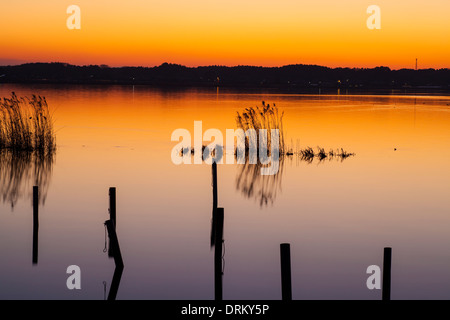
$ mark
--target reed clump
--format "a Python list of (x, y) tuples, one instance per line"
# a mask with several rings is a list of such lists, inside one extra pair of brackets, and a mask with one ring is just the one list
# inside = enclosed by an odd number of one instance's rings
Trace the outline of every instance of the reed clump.
[(25, 151), (33, 151), (42, 154), (52, 154), (56, 149), (56, 139), (53, 127), (53, 122), (45, 97), (34, 95), (30, 97), (19, 97), (13, 92), (10, 98), (4, 98), (0, 99), (0, 150), (7, 149), (20, 152)]
[[(275, 103), (271, 105), (262, 101), (262, 105), (260, 106), (246, 108), (242, 113), (237, 112), (236, 120), (237, 126), (245, 132), (250, 129), (256, 130), (256, 148), (259, 148), (260, 141), (259, 140), (259, 129), (267, 129), (267, 149), (271, 151), (271, 144), (274, 143), (271, 139), (271, 129), (278, 129), (279, 134), (278, 139), (279, 146), (278, 149), (280, 155), (283, 155), (285, 151), (285, 146), (283, 124), (284, 111), (280, 113)], [(245, 150), (248, 151), (250, 146), (250, 137), (245, 137)]]
[(331, 160), (335, 159), (339, 159), (342, 161), (347, 158), (356, 154), (352, 153), (346, 151), (342, 148), (335, 150), (331, 149), (327, 153), (324, 148), (317, 146), (318, 151), (316, 152), (310, 147), (306, 147), (305, 149), (301, 149), (296, 153), (300, 156), (301, 160), (311, 163), (316, 157), (320, 163), (326, 159)]

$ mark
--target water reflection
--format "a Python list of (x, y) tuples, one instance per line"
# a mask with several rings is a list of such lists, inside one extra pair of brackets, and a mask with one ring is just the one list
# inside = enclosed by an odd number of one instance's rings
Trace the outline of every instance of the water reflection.
[[(108, 295), (107, 300), (116, 300), (116, 298), (120, 284), (121, 278), (123, 273), (124, 267), (123, 261), (118, 240), (117, 235), (115, 229), (115, 225), (111, 219), (104, 222), (105, 226), (107, 230), (109, 241), (110, 250), (109, 251), (114, 259), (115, 264), (115, 268)], [(103, 284), (106, 285), (106, 283)]]
[(13, 209), (20, 198), (26, 198), (28, 199), (32, 197), (32, 186), (39, 186), (39, 204), (44, 206), (51, 178), (53, 165), (55, 161), (56, 156), (55, 152), (42, 154), (38, 152), (16, 152), (8, 150), (0, 150), (0, 192), (2, 203), (9, 203)]
[(328, 153), (322, 148), (318, 147), (317, 153), (310, 147), (295, 151), (287, 151), (285, 155), (281, 155), (279, 159), (279, 169), (277, 173), (272, 175), (261, 175), (261, 168), (263, 165), (259, 162), (256, 164), (250, 164), (247, 156), (244, 164), (238, 166), (241, 167), (236, 177), (236, 190), (240, 191), (245, 198), (254, 199), (259, 202), (260, 207), (272, 205), (277, 197), (278, 192), (281, 192), (282, 186), (282, 178), (284, 173), (284, 169), (287, 162), (291, 163), (295, 157), (297, 167), (302, 161), (311, 165), (314, 162), (321, 164), (332, 161), (337, 161), (341, 162), (356, 154), (345, 151), (341, 148), (336, 150), (331, 149)]
[(241, 168), (236, 177), (236, 189), (242, 193), (248, 199), (254, 198), (258, 201), (260, 206), (267, 206), (268, 204), (272, 205), (276, 198), (277, 194), (281, 189), (282, 178), (285, 165), (286, 157), (280, 157), (279, 162), (279, 169), (277, 173), (273, 175), (261, 175), (260, 168), (261, 170), (261, 164), (250, 164), (247, 160), (243, 165), (239, 165)]

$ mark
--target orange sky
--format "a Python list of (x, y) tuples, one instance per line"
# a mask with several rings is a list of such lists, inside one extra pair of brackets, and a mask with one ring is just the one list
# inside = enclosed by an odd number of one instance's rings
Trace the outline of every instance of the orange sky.
[[(40, 1), (16, 0), (0, 4), (0, 33), (2, 41), (0, 53), (0, 64), (19, 62), (45, 62), (56, 61), (77, 64), (107, 64), (111, 66), (153, 66), (166, 62), (177, 63), (189, 66), (208, 65), (252, 65), (275, 66), (300, 63), (331, 66), (365, 67), (386, 66), (393, 68), (414, 68), (415, 58), (419, 58), (419, 68), (450, 68), (450, 0), (379, 0), (375, 1), (357, 0), (319, 0), (315, 1), (287, 0), (153, 0), (149, 1), (139, 0), (120, 1), (116, 0)], [(67, 6), (77, 4), (81, 9), (81, 30), (69, 30), (66, 26)], [(369, 30), (366, 25), (368, 5), (377, 4), (381, 9), (381, 30)]]

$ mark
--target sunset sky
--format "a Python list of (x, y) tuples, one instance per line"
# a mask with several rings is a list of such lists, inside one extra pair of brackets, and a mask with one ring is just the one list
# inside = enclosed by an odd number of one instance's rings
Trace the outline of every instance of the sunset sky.
[[(111, 66), (154, 66), (166, 62), (190, 66), (219, 65), (246, 65), (279, 66), (290, 64), (315, 64), (333, 67), (364, 67), (387, 66), (393, 69), (414, 68), (416, 57), (419, 62), (419, 68), (450, 68), (450, 0), (374, 0), (320, 0), (314, 1), (292, 0), (134, 0), (80, 0), (76, 1), (44, 0), (38, 1), (16, 0), (0, 3), (0, 33), (1, 37), (0, 64), (16, 64), (26, 62), (50, 62), (55, 61), (81, 65), (90, 64), (107, 64)], [(77, 4), (81, 9), (81, 30), (69, 30), (66, 25), (68, 5)], [(366, 20), (371, 15), (366, 12), (368, 5), (378, 5), (381, 9), (381, 30), (368, 30)]]

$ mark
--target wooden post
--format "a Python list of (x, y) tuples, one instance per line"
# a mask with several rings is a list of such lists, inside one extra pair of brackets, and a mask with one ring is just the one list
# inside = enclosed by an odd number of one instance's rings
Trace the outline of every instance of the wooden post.
[[(110, 187), (109, 190), (109, 208), (110, 220), (112, 221), (114, 229), (116, 229), (116, 188), (114, 187)], [(113, 258), (114, 256), (114, 245), (115, 244), (110, 241), (108, 249), (108, 257)]]
[(39, 218), (39, 195), (38, 186), (33, 186), (33, 240), (32, 259), (32, 263), (37, 265), (38, 261), (38, 240)]
[(114, 224), (114, 228), (116, 228), (117, 223), (116, 222), (116, 188), (114, 187), (110, 187), (109, 190), (109, 208), (110, 218)]
[(392, 252), (392, 248), (388, 247), (384, 248), (383, 269), (383, 277), (382, 296), (382, 300), (390, 300), (391, 292), (391, 264)]
[(111, 245), (114, 249), (113, 255), (116, 267), (124, 267), (117, 236), (115, 228), (113, 222), (110, 220), (105, 221), (105, 223), (107, 227), (108, 233), (110, 240)]
[(218, 208), (215, 212), (215, 227), (216, 225), (215, 232), (215, 254), (214, 258), (215, 270), (215, 300), (219, 301), (223, 300), (223, 293), (222, 282), (223, 274), (222, 269), (223, 263), (222, 265), (223, 253), (223, 238), (224, 216), (224, 208)]
[(213, 247), (215, 243), (215, 230), (216, 228), (215, 223), (216, 225), (215, 218), (216, 214), (215, 213), (217, 209), (218, 202), (217, 185), (217, 165), (215, 161), (213, 159), (212, 166), (212, 176), (213, 196), (212, 219), (211, 228), (211, 233), (210, 246)]
[(282, 298), (282, 300), (292, 300), (291, 274), (291, 270), (290, 247), (290, 243), (281, 243), (280, 246), (281, 273)]
[(217, 182), (217, 165), (215, 161), (213, 159), (212, 166), (212, 175), (213, 193), (213, 208), (216, 209), (218, 205), (218, 201)]

